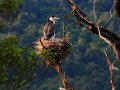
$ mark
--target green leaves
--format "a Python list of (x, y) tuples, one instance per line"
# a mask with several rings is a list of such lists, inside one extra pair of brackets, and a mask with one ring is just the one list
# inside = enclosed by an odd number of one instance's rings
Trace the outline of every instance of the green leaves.
[(20, 6), (23, 2), (23, 0), (1, 0), (0, 3), (0, 28), (1, 28), (9, 24), (13, 23), (17, 16), (19, 12), (19, 8)]
[(27, 47), (23, 47), (21, 48), (18, 43), (18, 38), (15, 36), (11, 36), (3, 39), (0, 39), (0, 89), (3, 88), (7, 88), (3, 86), (9, 85), (10, 89), (12, 89), (13, 87), (13, 83), (15, 84), (14, 88), (19, 88), (25, 85), (26, 84), (21, 84), (24, 82), (30, 83), (28, 82), (27, 81), (31, 79), (31, 81), (34, 77), (35, 71), (36, 73), (37, 64), (37, 60), (35, 52), (34, 53), (33, 49)]
[(57, 53), (53, 52), (52, 49), (44, 49), (41, 54), (41, 56), (43, 59), (47, 59), (52, 61), (52, 63), (55, 63), (57, 55)]

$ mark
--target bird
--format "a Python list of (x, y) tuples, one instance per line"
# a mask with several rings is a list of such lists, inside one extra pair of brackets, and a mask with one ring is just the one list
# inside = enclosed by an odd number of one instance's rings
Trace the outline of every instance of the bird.
[(45, 25), (43, 29), (43, 36), (44, 34), (43, 39), (47, 40), (51, 40), (50, 39), (55, 37), (55, 28), (56, 20), (59, 19), (61, 18), (59, 18), (54, 16), (50, 16), (49, 18), (48, 16), (48, 21)]
[(120, 28), (120, 0), (114, 0), (114, 7), (116, 14), (118, 18), (118, 23)]

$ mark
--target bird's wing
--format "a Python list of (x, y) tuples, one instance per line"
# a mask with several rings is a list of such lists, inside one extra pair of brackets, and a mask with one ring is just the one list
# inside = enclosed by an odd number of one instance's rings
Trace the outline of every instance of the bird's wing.
[(53, 25), (49, 25), (48, 30), (46, 34), (47, 35), (49, 35), (54, 34), (54, 30), (55, 26)]
[(43, 32), (44, 36), (47, 34), (48, 29), (47, 24), (44, 26)]
[(55, 26), (54, 25), (52, 22), (47, 23), (44, 27), (43, 32), (44, 36), (48, 36), (52, 34), (54, 34), (54, 30)]

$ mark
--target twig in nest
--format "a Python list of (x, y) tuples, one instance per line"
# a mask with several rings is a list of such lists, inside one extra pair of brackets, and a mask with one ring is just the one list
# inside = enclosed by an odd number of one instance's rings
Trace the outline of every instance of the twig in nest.
[(41, 37), (39, 40), (43, 48), (44, 50), (45, 48), (45, 47), (42, 42)]
[(67, 26), (66, 22), (63, 22), (63, 38), (66, 38), (66, 26)]

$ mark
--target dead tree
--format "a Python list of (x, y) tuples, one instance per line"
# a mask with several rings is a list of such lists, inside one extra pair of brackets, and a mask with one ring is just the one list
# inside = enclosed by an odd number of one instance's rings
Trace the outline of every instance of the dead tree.
[[(102, 26), (99, 26), (99, 28), (100, 29), (98, 30), (98, 26), (97, 23), (93, 23), (85, 13), (75, 4), (73, 0), (67, 0), (70, 5), (71, 5), (71, 10), (72, 8), (73, 13), (76, 18), (78, 22), (78, 23), (75, 24), (86, 24), (82, 26), (86, 28), (94, 34), (98, 35), (98, 36), (101, 34), (102, 37), (104, 37), (104, 39), (103, 40), (109, 44), (113, 49), (116, 55), (117, 60), (120, 62), (120, 37), (115, 34), (115, 33), (110, 31), (110, 30), (107, 29)], [(69, 19), (69, 18), (70, 17), (66, 18)], [(100, 34), (99, 33), (99, 31), (100, 30)]]
[[(82, 27), (88, 28), (86, 29), (92, 32), (92, 33), (97, 35), (103, 40), (110, 46), (111, 46), (116, 56), (116, 58), (118, 61), (119, 63), (120, 61), (120, 37), (118, 36), (113, 32), (105, 28), (101, 25), (100, 24), (100, 20), (97, 21), (96, 18), (97, 20), (97, 16), (96, 16), (94, 7), (95, 3), (96, 0), (93, 1), (93, 8), (94, 16), (96, 23), (92, 22), (89, 18), (80, 8), (81, 7), (79, 7), (75, 4), (73, 0), (67, 0), (67, 2), (71, 5), (72, 13), (76, 18), (78, 22), (78, 23), (75, 24), (82, 25)], [(107, 63), (109, 67), (110, 75), (110, 80), (112, 88), (112, 90), (115, 90), (115, 84), (113, 72), (113, 69), (117, 69), (116, 70), (118, 69), (114, 67), (113, 63), (111, 63), (109, 56), (108, 58), (107, 50), (104, 51), (104, 52), (107, 59)], [(119, 13), (119, 8), (120, 4), (119, 6), (120, 3), (118, 1), (120, 0), (114, 0), (114, 4), (112, 8), (113, 8), (115, 4), (115, 9), (118, 16), (118, 20), (119, 20), (119, 15), (118, 15)], [(69, 19), (70, 17), (68, 16), (65, 18)], [(110, 12), (111, 14), (111, 11)]]

